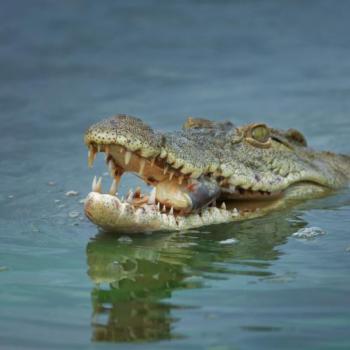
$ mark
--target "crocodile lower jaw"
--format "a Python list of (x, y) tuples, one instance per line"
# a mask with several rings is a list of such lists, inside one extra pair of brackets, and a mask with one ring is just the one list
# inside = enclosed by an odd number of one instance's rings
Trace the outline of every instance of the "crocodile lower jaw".
[(122, 201), (116, 196), (94, 192), (90, 192), (85, 201), (85, 214), (96, 225), (107, 231), (127, 232), (129, 233), (159, 230), (184, 230), (210, 224), (230, 222), (230, 221), (242, 219), (244, 214), (234, 210), (230, 210), (220, 209), (216, 207), (210, 207), (203, 209), (199, 214), (192, 214), (185, 216), (173, 214), (172, 210), (168, 211), (161, 210), (159, 204), (143, 204), (142, 206), (136, 207), (126, 201)]

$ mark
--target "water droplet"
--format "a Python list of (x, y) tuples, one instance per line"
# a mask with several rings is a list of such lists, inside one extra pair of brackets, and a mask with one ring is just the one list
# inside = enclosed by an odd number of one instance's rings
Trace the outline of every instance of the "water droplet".
[(292, 235), (294, 237), (300, 239), (312, 239), (318, 236), (326, 234), (325, 233), (325, 231), (318, 227), (306, 227), (301, 229), (300, 229)]
[(76, 196), (80, 193), (79, 192), (71, 190), (69, 191), (67, 191), (65, 195), (68, 196)]
[(128, 236), (121, 236), (118, 240), (119, 243), (129, 244), (132, 243), (132, 239)]
[(225, 245), (234, 244), (238, 243), (238, 240), (234, 238), (230, 238), (225, 240), (219, 241), (219, 244)]
[(81, 214), (77, 211), (70, 211), (72, 212), (68, 212), (70, 213), (68, 214), (70, 218), (76, 218)]

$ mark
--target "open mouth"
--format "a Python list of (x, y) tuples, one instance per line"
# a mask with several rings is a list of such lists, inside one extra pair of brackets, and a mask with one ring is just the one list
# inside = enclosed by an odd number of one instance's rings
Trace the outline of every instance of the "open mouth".
[[(194, 214), (202, 215), (208, 209), (216, 208), (220, 215), (240, 216), (257, 211), (269, 205), (282, 196), (283, 192), (254, 191), (250, 189), (232, 185), (220, 174), (216, 172), (202, 173), (188, 170), (182, 167), (176, 167), (176, 163), (170, 164), (165, 156), (160, 153), (157, 157), (147, 158), (136, 151), (131, 151), (122, 145), (114, 144), (103, 144), (89, 143), (88, 164), (92, 166), (98, 152), (105, 153), (105, 159), (112, 181), (108, 195), (115, 197), (122, 206), (127, 206), (129, 210), (140, 213), (151, 210), (172, 216), (177, 219)], [(127, 172), (131, 172), (135, 174), (152, 188), (149, 193), (142, 193), (140, 187), (133, 191), (129, 190), (124, 196), (119, 196), (118, 190), (122, 175)], [(95, 177), (92, 184), (92, 192), (101, 193), (101, 187), (102, 178), (97, 179)]]

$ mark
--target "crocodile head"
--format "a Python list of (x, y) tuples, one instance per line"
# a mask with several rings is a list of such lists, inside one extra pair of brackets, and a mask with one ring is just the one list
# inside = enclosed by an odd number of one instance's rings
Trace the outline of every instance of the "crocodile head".
[[(348, 157), (326, 152), (316, 152), (307, 147), (307, 143), (303, 135), (295, 129), (284, 131), (271, 128), (261, 123), (255, 123), (238, 127), (230, 122), (216, 122), (204, 119), (188, 118), (181, 131), (160, 133), (154, 130), (140, 119), (125, 115), (118, 115), (93, 125), (86, 131), (84, 140), (88, 148), (88, 162), (91, 167), (98, 152), (103, 152), (113, 181), (109, 193), (101, 193), (101, 179), (94, 178), (92, 189), (85, 202), (85, 213), (90, 220), (105, 230), (125, 232), (134, 232), (163, 229), (182, 229), (258, 216), (287, 202), (287, 199), (304, 198), (316, 193), (321, 193), (344, 186), (348, 182), (349, 166)], [(150, 194), (144, 194), (139, 190), (129, 191), (125, 200), (117, 194), (120, 179), (125, 172), (133, 172), (151, 187)]]

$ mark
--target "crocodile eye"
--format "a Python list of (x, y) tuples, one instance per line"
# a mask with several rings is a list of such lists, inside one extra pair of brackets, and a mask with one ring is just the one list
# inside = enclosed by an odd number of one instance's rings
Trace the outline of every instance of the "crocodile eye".
[(251, 131), (251, 137), (257, 141), (263, 143), (267, 143), (265, 142), (269, 141), (270, 136), (270, 132), (266, 125), (262, 124), (261, 125), (257, 125), (252, 128)]
[(251, 125), (246, 129), (245, 138), (247, 142), (254, 146), (262, 148), (267, 148), (271, 146), (271, 142), (270, 131), (268, 127), (264, 124), (254, 124), (252, 125)]

